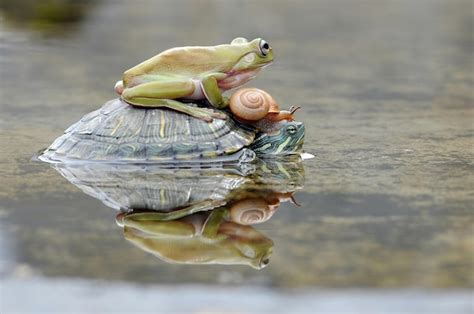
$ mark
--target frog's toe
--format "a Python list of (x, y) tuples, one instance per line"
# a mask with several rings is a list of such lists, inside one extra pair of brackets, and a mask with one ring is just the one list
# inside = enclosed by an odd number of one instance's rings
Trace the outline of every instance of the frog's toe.
[(227, 119), (227, 115), (216, 111), (215, 111), (210, 115), (214, 118), (218, 119), (225, 120)]
[(223, 120), (227, 119), (228, 116), (225, 114), (219, 111), (213, 109), (207, 108), (201, 108), (207, 111), (210, 116), (214, 118)]
[(213, 117), (211, 113), (206, 111), (207, 110), (196, 110), (196, 109), (189, 112), (187, 113), (190, 115), (198, 119), (202, 120), (206, 122), (211, 122), (213, 121)]
[(204, 121), (209, 123), (213, 122), (213, 118), (210, 116), (203, 116), (199, 117), (199, 118)]
[(114, 87), (115, 92), (119, 95), (122, 95), (124, 88), (123, 81), (121, 80), (119, 81), (117, 81)]

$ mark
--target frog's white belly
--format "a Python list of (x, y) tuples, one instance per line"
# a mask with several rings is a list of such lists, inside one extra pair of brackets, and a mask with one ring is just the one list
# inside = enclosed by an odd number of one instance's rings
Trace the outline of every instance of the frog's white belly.
[(192, 81), (194, 85), (194, 89), (193, 93), (185, 98), (185, 99), (192, 100), (201, 100), (206, 99), (206, 97), (202, 87), (202, 84), (200, 80), (193, 79)]
[[(228, 90), (241, 86), (252, 79), (257, 75), (260, 70), (260, 68), (257, 69), (239, 72), (230, 75), (222, 80), (218, 81), (218, 85), (222, 92)], [(192, 81), (194, 85), (194, 89), (193, 93), (185, 98), (187, 100), (200, 100), (207, 99), (204, 89), (203, 89), (201, 81), (194, 78)]]

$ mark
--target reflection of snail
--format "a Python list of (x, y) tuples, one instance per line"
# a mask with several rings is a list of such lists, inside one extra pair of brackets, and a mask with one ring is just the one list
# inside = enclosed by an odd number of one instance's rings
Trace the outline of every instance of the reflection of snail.
[(294, 121), (294, 112), (301, 107), (295, 106), (291, 106), (289, 110), (280, 110), (279, 106), (271, 95), (264, 91), (256, 88), (244, 88), (235, 92), (231, 97), (229, 106), (232, 113), (239, 118), (251, 122), (261, 120), (265, 120), (269, 123), (283, 121), (281, 120)]
[(277, 205), (269, 204), (265, 199), (259, 198), (254, 198), (252, 199), (247, 199), (241, 200), (233, 204), (230, 209), (230, 215), (232, 221), (242, 225), (250, 225), (255, 224), (262, 223), (270, 219), (278, 207), (279, 205), (279, 201)]
[(230, 217), (232, 221), (241, 225), (250, 225), (262, 223), (270, 219), (279, 207), (281, 202), (289, 201), (298, 206), (293, 196), (293, 192), (288, 193), (275, 193), (264, 198), (249, 198), (240, 200), (232, 204), (229, 209)]

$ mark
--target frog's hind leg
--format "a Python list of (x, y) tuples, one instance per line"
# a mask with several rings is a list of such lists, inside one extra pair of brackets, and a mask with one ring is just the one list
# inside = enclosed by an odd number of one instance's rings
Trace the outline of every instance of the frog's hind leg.
[(131, 102), (127, 100), (126, 101), (137, 107), (156, 108), (164, 107), (178, 111), (207, 122), (212, 122), (213, 118), (221, 119), (225, 120), (228, 116), (224, 114), (211, 109), (194, 107), (178, 101), (170, 99), (159, 99), (145, 98), (141, 97), (133, 100), (138, 102)]
[(218, 112), (211, 109), (194, 107), (180, 102), (173, 99), (183, 98), (192, 94), (195, 87), (193, 81), (174, 81), (168, 82), (156, 81), (154, 82), (148, 82), (129, 88), (124, 89), (121, 96), (124, 101), (134, 106), (152, 108), (166, 107), (189, 115), (205, 121), (210, 122), (215, 118), (222, 119), (226, 119), (226, 115)]
[(119, 95), (122, 95), (124, 88), (123, 81), (121, 80), (119, 81), (117, 81), (114, 87), (115, 92)]
[[(140, 105), (139, 102), (141, 98), (149, 99), (173, 99), (184, 98), (192, 94), (195, 88), (194, 83), (190, 80), (173, 80), (171, 81), (154, 81), (146, 82), (130, 87), (125, 88), (122, 93), (122, 98), (126, 101), (132, 104)], [(148, 102), (146, 103), (141, 106), (153, 107), (153, 105)]]

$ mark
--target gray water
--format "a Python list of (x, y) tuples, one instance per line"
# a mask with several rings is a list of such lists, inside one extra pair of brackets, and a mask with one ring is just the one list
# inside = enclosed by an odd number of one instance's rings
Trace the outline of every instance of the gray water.
[[(127, 312), (154, 311), (248, 313), (281, 310), (303, 312), (317, 309), (326, 313), (434, 312), (453, 313), (474, 311), (469, 292), (474, 283), (473, 258), (473, 121), (473, 3), (468, 1), (87, 1), (69, 11), (67, 4), (60, 10), (44, 10), (40, 17), (34, 17), (34, 1), (0, 1), (0, 145), (0, 244), (1, 312)], [(78, 188), (48, 165), (32, 161), (33, 155), (46, 147), (70, 125), (114, 96), (113, 86), (124, 70), (167, 48), (186, 45), (213, 45), (229, 42), (235, 37), (264, 38), (274, 47), (275, 62), (260, 73), (258, 78), (248, 84), (269, 91), (282, 106), (301, 105), (296, 117), (306, 125), (305, 150), (317, 157), (304, 162), (305, 183), (293, 194), (301, 207), (284, 202), (269, 220), (253, 227), (274, 243), (269, 265), (260, 271), (244, 265), (185, 265), (168, 263), (130, 243), (115, 221), (118, 212)], [(48, 290), (58, 298), (40, 297)]]

